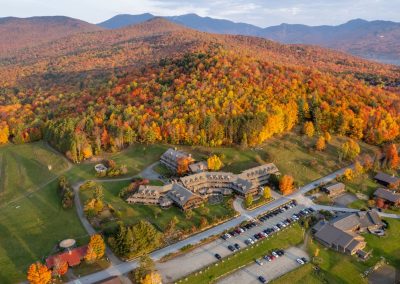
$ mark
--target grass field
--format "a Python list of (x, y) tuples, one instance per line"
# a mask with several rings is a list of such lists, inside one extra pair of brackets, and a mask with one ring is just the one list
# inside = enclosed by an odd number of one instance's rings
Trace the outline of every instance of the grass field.
[(266, 254), (267, 251), (278, 248), (286, 248), (301, 243), (303, 239), (303, 234), (302, 229), (297, 223), (294, 226), (281, 232), (279, 235), (275, 235), (269, 239), (266, 239), (260, 242), (256, 245), (244, 250), (240, 251), (232, 256), (216, 263), (208, 266), (208, 269), (203, 269), (201, 274), (197, 273), (192, 274), (182, 280), (181, 283), (194, 283), (198, 284), (213, 283), (216, 279), (233, 271), (239, 267), (246, 265), (258, 258)]
[[(0, 147), (0, 204), (7, 203), (23, 195), (33, 191), (44, 185), (50, 180), (56, 178), (59, 174), (68, 169), (68, 164), (62, 156), (50, 150), (46, 144), (42, 142), (20, 145), (8, 145)], [(51, 165), (51, 170), (48, 169)]]
[(36, 261), (41, 260), (50, 254), (60, 240), (67, 238), (73, 238), (77, 239), (78, 243), (86, 243), (88, 239), (86, 232), (77, 217), (74, 209), (67, 210), (61, 209), (59, 197), (56, 192), (57, 182), (54, 181), (30, 197), (22, 199), (11, 206), (7, 206), (0, 209), (0, 283), (14, 283), (25, 280), (26, 270), (29, 265)]
[[(227, 204), (227, 198), (224, 204), (212, 205), (207, 204), (205, 207), (209, 210), (207, 214), (203, 213), (201, 208), (193, 209), (193, 217), (189, 220), (187, 219), (182, 211), (176, 207), (160, 210), (159, 206), (152, 206), (136, 204), (128, 204), (117, 195), (121, 189), (129, 184), (129, 181), (117, 181), (115, 182), (104, 182), (100, 183), (104, 188), (104, 200), (113, 206), (113, 208), (120, 212), (120, 219), (126, 224), (134, 224), (141, 220), (145, 219), (155, 225), (159, 230), (163, 231), (171, 219), (175, 216), (177, 216), (179, 221), (177, 227), (181, 229), (189, 229), (194, 225), (199, 226), (201, 217), (205, 216), (210, 223), (213, 217), (221, 218), (228, 215), (233, 216), (235, 212)], [(81, 191), (81, 197), (83, 203), (93, 195), (90, 191)], [(104, 228), (115, 226), (115, 222), (105, 223)]]
[[(149, 165), (159, 160), (159, 159), (162, 154), (169, 147), (165, 145), (135, 145), (130, 147), (123, 151), (113, 154), (105, 154), (104, 158), (113, 160), (119, 165), (125, 164), (128, 169), (127, 175), (117, 177), (115, 178), (127, 177), (132, 176), (137, 174)], [(85, 162), (74, 166), (66, 175), (70, 181), (72, 183), (96, 178), (96, 174), (94, 168), (97, 163), (93, 162)]]

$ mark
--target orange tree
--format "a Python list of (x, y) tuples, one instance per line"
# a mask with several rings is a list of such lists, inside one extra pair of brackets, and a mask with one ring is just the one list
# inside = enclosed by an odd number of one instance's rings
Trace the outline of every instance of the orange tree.
[(51, 271), (44, 265), (38, 262), (35, 263), (30, 265), (28, 269), (27, 276), (27, 280), (32, 284), (45, 284), (50, 283), (51, 279)]
[(395, 144), (390, 144), (387, 149), (386, 153), (386, 157), (388, 161), (388, 165), (390, 169), (396, 169), (399, 165), (399, 158), (397, 148)]
[(283, 195), (287, 195), (292, 193), (294, 188), (294, 180), (292, 176), (288, 175), (284, 175), (280, 180), (279, 185), (280, 191), (281, 191)]
[(324, 151), (322, 150), (326, 149), (326, 145), (325, 138), (322, 136), (320, 136), (317, 141), (315, 146), (317, 151)]
[(61, 276), (67, 273), (68, 269), (68, 263), (59, 258), (56, 258), (55, 261), (53, 269), (53, 275), (57, 276)]

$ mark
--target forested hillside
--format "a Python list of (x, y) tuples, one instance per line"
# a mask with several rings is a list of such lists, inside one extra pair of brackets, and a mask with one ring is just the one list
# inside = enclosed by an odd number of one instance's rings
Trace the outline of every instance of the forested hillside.
[(56, 16), (52, 17), (46, 17), (16, 18), (14, 17), (0, 18), (0, 55), (11, 54), (16, 50), (39, 45), (54, 40), (78, 33), (97, 31), (103, 29), (98, 26), (79, 20), (61, 16)]
[(155, 19), (140, 25), (112, 31), (101, 31), (83, 35), (79, 34), (35, 48), (19, 57), (1, 59), (1, 79), (0, 113), (2, 121), (0, 128), (0, 142), (24, 143), (44, 138), (74, 161), (80, 161), (102, 151), (117, 151), (133, 143), (152, 143), (161, 142), (217, 146), (234, 144), (255, 145), (276, 134), (288, 131), (297, 125), (311, 120), (318, 132), (328, 131), (378, 144), (397, 139), (399, 132), (399, 103), (397, 87), (399, 70), (392, 66), (369, 62), (348, 55), (319, 48), (295, 45), (282, 45), (261, 39), (241, 36), (212, 35), (187, 29), (160, 19)]

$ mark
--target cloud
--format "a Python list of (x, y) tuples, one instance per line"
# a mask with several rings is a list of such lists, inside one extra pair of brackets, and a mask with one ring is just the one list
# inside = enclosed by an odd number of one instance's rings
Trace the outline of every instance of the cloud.
[(400, 21), (400, 0), (312, 0), (213, 0), (192, 0), (188, 1), (170, 0), (0, 0), (0, 17), (11, 16), (24, 17), (42, 15), (64, 15), (81, 19), (94, 23), (107, 19), (117, 14), (136, 14), (149, 12), (161, 16), (194, 13), (204, 16), (229, 19), (238, 22), (245, 22), (264, 27), (284, 23), (299, 23), (312, 25), (331, 24), (339, 24), (355, 18), (361, 18), (369, 20), (378, 19)]

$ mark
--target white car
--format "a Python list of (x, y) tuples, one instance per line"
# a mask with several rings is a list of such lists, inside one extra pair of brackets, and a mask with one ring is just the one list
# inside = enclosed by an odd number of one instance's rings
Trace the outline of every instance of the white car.
[(302, 260), (299, 258), (296, 259), (297, 263), (300, 263), (298, 264), (303, 265), (304, 264), (303, 260)]
[(274, 251), (273, 250), (272, 254), (274, 257), (279, 258), (279, 255)]
[(231, 235), (226, 233), (224, 236), (228, 239), (231, 238)]

